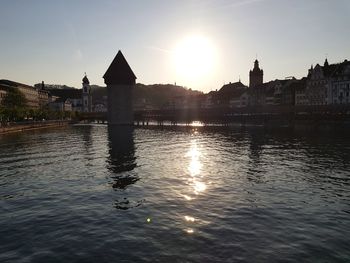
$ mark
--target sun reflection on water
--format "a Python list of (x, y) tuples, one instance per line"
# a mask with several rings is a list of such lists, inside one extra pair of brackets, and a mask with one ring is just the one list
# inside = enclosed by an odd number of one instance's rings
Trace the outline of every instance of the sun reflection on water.
[(205, 183), (197, 181), (195, 181), (194, 184), (195, 193), (197, 194), (206, 190), (207, 187)]
[(194, 230), (192, 229), (186, 229), (186, 232), (189, 234), (193, 234), (194, 232)]
[[(195, 200), (197, 196), (202, 195), (207, 189), (208, 184), (205, 179), (203, 172), (203, 165), (202, 160), (203, 156), (203, 152), (198, 144), (196, 137), (198, 133), (194, 128), (192, 135), (192, 139), (190, 143), (190, 147), (188, 151), (184, 156), (188, 158), (189, 162), (187, 167), (186, 178), (187, 183), (186, 192), (181, 195), (187, 201), (191, 201), (190, 206), (195, 206), (196, 204)], [(184, 231), (188, 234), (194, 234), (195, 230), (194, 226), (198, 225), (201, 221), (200, 218), (195, 218), (186, 214), (184, 217)]]
[(186, 200), (191, 201), (193, 198), (187, 195), (183, 195), (183, 196)]
[(201, 153), (197, 144), (196, 140), (192, 140), (191, 143), (191, 147), (185, 156), (190, 158), (190, 162), (188, 168), (189, 173), (190, 177), (188, 180), (193, 188), (193, 191), (196, 195), (206, 190), (207, 186), (203, 181), (202, 178), (201, 172), (202, 168), (202, 164), (200, 160), (201, 154)]

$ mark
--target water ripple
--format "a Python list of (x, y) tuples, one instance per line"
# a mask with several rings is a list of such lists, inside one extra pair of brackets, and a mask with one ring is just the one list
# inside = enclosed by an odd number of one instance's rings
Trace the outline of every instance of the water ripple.
[(337, 129), (329, 137), (329, 131), (310, 135), (307, 131), (280, 129), (249, 128), (245, 129), (204, 127), (200, 128), (182, 127), (178, 128), (168, 127), (130, 130), (99, 125), (69, 127), (64, 129), (29, 132), (0, 136), (0, 262), (66, 262), (109, 262), (116, 259), (122, 262), (300, 262), (346, 262), (350, 257), (347, 245), (350, 241), (350, 135)]

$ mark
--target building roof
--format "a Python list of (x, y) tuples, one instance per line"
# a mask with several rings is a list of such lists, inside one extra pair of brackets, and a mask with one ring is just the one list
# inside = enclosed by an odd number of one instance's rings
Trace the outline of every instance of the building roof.
[(230, 83), (225, 85), (217, 92), (216, 96), (222, 100), (229, 100), (232, 98), (238, 97), (248, 90), (248, 89), (249, 88), (239, 81), (240, 82)]
[(243, 88), (247, 88), (248, 87), (244, 85), (244, 84), (239, 81), (237, 82), (231, 83), (223, 85), (223, 87), (218, 91), (221, 92), (228, 92), (235, 89)]
[(60, 97), (58, 98), (53, 102), (56, 103), (64, 103), (69, 102), (68, 99)]
[(20, 83), (9, 80), (3, 79), (0, 80), (0, 85), (4, 86), (13, 87), (25, 87), (34, 89), (37, 89), (32, 86)]
[(350, 61), (345, 60), (344, 62), (336, 64), (332, 64), (328, 66), (323, 66), (324, 70), (326, 70), (329, 75), (330, 73), (330, 77), (343, 75), (348, 74), (350, 73), (345, 71), (350, 68)]
[(119, 50), (116, 56), (107, 70), (103, 77), (105, 81), (106, 84), (118, 84), (131, 85), (135, 84), (136, 77), (128, 63), (120, 50)]
[(329, 78), (339, 76), (350, 73), (345, 72), (348, 67), (350, 67), (350, 61), (344, 60), (343, 62), (334, 64), (329, 64), (327, 60), (327, 58), (323, 66), (322, 66), (318, 64), (313, 68), (312, 66), (310, 70), (309, 71), (309, 75), (311, 72), (311, 74), (315, 72), (316, 71), (322, 71), (325, 78)]

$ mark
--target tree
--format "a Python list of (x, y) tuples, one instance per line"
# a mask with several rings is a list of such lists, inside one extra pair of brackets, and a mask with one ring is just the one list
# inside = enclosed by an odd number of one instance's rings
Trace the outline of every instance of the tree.
[(3, 100), (2, 104), (3, 104), (5, 108), (13, 109), (16, 108), (24, 108), (26, 105), (26, 99), (24, 95), (19, 89), (15, 88), (10, 88), (12, 89), (9, 89), (6, 95)]
[(10, 121), (19, 121), (23, 120), (26, 116), (27, 115), (26, 110), (27, 112), (26, 105), (26, 99), (24, 95), (19, 89), (15, 88), (10, 88), (7, 92), (7, 93), (2, 102), (3, 108), (4, 108), (3, 115), (3, 120)]
[(5, 108), (1, 105), (0, 106), (0, 127), (1, 125), (1, 124), (5, 122), (7, 117), (6, 114)]

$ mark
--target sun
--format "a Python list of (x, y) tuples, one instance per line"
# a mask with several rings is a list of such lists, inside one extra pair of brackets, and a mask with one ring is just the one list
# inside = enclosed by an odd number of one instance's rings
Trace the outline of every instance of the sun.
[(214, 46), (211, 41), (207, 38), (202, 36), (192, 36), (185, 38), (179, 42), (175, 48), (173, 54), (174, 58), (174, 66), (175, 64), (177, 78), (189, 84), (195, 82), (201, 82), (211, 74), (212, 74), (215, 67), (216, 55), (216, 50)]

